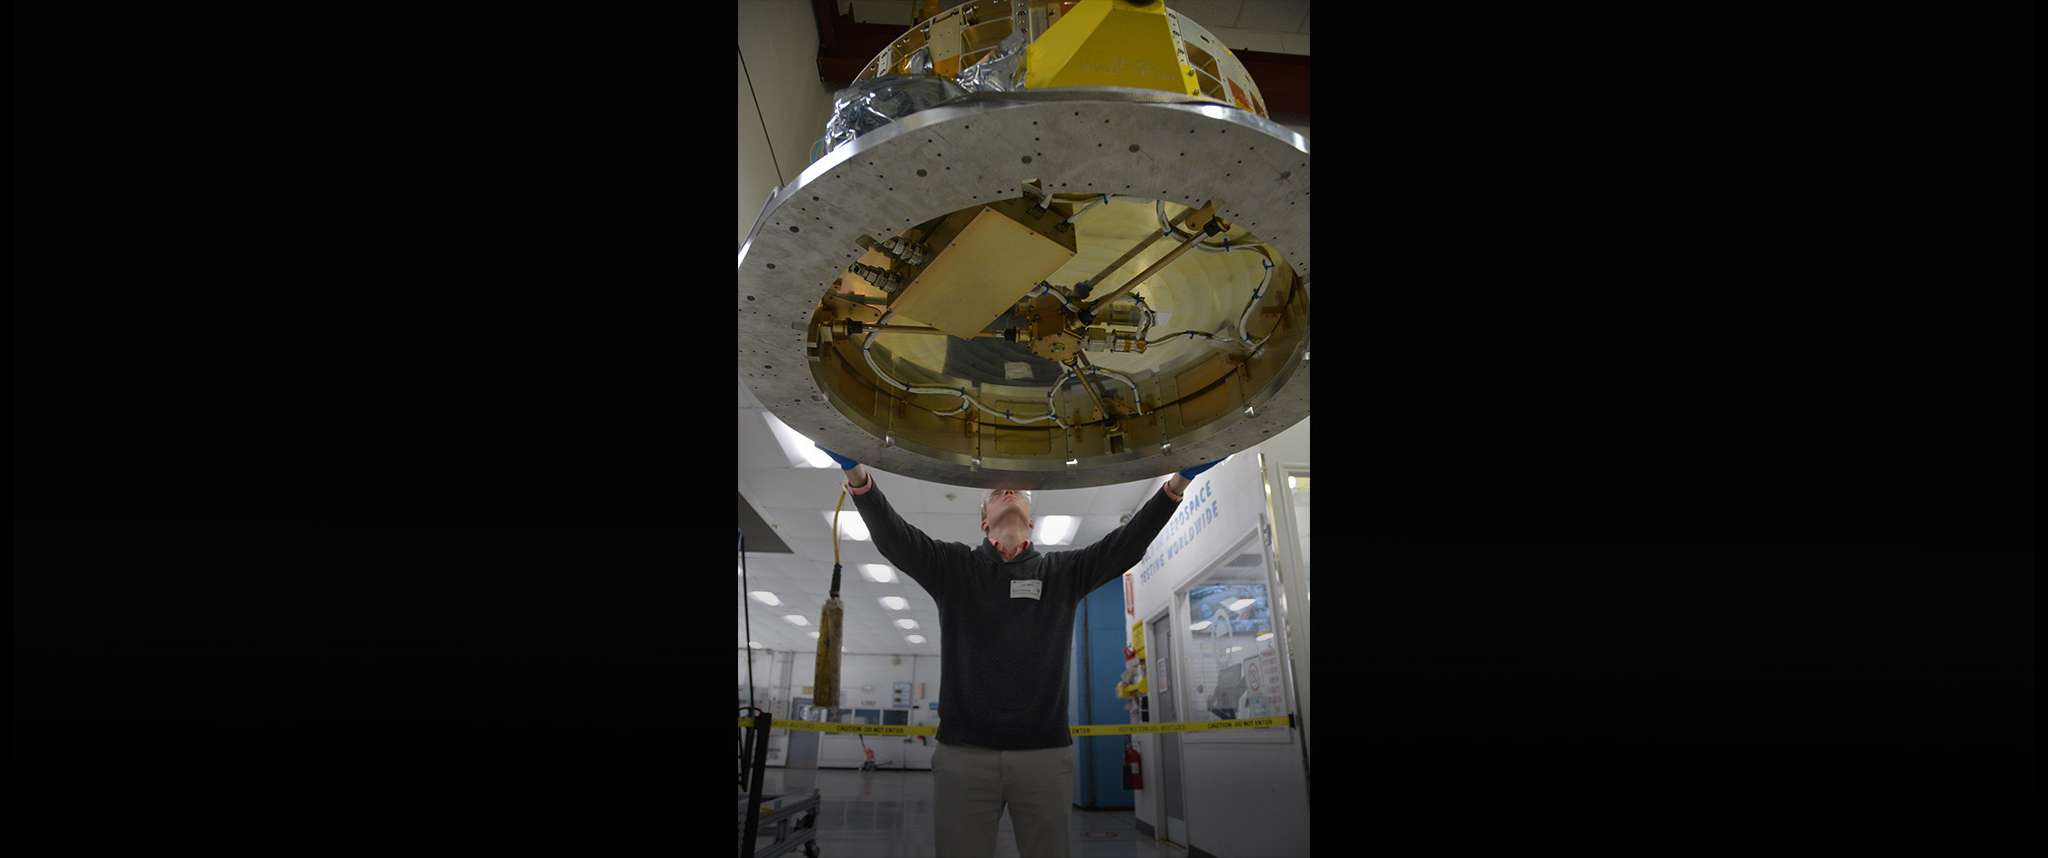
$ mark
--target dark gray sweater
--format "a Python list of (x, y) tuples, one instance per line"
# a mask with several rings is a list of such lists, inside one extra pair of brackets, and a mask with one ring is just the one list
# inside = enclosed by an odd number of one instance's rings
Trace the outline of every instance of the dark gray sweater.
[(1030, 548), (1006, 562), (986, 539), (976, 546), (937, 541), (905, 522), (889, 505), (879, 486), (871, 482), (868, 491), (852, 497), (880, 553), (932, 596), (940, 611), (942, 650), (939, 742), (1003, 750), (1034, 750), (1072, 745), (1067, 712), (1073, 626), (1078, 603), (1089, 593), (1135, 566), (1179, 504), (1160, 489), (1129, 521), (1094, 544), (1082, 549), (1042, 553)]

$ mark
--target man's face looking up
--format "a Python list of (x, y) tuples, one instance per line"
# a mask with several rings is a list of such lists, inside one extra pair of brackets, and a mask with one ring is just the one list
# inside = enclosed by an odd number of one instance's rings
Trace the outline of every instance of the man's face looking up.
[(991, 492), (984, 502), (982, 513), (982, 528), (986, 536), (992, 527), (1010, 520), (1020, 523), (1028, 529), (1031, 525), (1029, 498), (1021, 491), (1009, 489), (999, 489)]

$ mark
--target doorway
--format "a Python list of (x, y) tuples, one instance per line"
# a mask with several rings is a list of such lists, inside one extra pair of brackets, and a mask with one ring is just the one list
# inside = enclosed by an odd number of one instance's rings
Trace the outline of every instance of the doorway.
[[(1184, 790), (1181, 777), (1182, 761), (1182, 737), (1178, 732), (1158, 733), (1160, 786), (1162, 795), (1160, 818), (1164, 819), (1163, 834), (1168, 841), (1184, 847), (1188, 844)], [(1150, 621), (1147, 644), (1152, 653), (1152, 666), (1148, 678), (1153, 702), (1152, 707), (1160, 723), (1172, 723), (1179, 720), (1177, 695), (1173, 686), (1174, 660), (1170, 610)]]

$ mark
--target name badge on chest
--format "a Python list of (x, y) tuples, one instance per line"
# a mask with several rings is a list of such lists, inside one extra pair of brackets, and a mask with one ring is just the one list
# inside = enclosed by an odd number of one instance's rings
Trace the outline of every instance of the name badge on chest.
[(1044, 581), (1040, 579), (1026, 579), (1022, 580), (1011, 580), (1010, 585), (1010, 598), (1027, 598), (1037, 600), (1041, 599)]

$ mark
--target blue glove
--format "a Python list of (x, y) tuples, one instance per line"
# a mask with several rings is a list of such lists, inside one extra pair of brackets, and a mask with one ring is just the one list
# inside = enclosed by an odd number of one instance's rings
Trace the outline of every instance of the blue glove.
[(1212, 468), (1224, 460), (1217, 460), (1210, 462), (1201, 464), (1179, 471), (1178, 475), (1184, 479), (1191, 480), (1198, 475)]
[(859, 465), (857, 461), (842, 456), (821, 446), (817, 448), (826, 453), (830, 457), (840, 466), (842, 470), (850, 470)]

